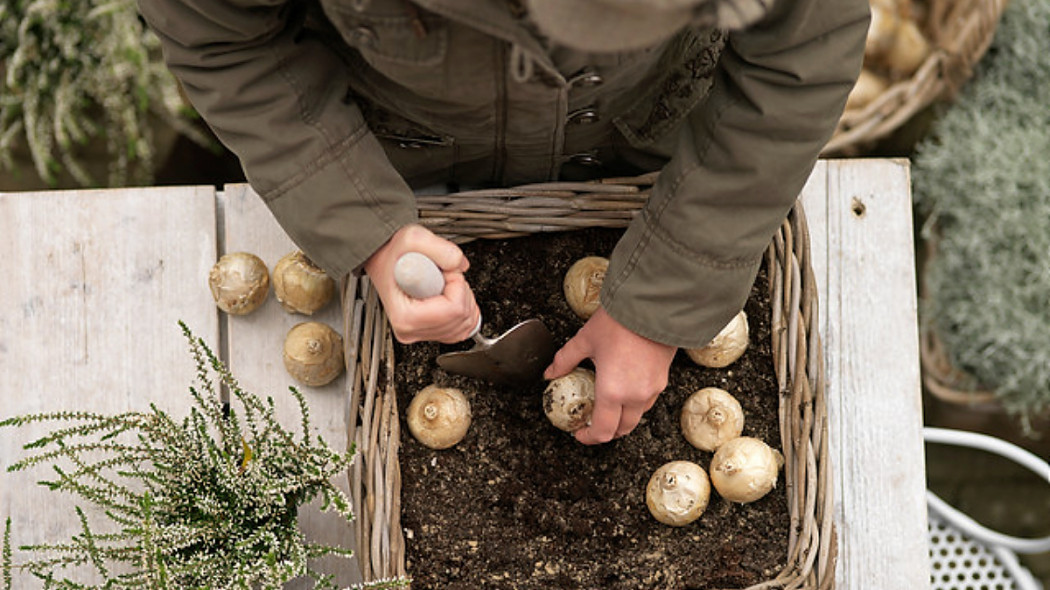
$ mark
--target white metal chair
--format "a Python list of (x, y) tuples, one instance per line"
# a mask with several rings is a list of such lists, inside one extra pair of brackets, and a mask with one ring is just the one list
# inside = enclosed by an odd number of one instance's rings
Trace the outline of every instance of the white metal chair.
[[(1050, 537), (1031, 539), (1009, 536), (987, 528), (945, 502), (931, 491), (927, 490), (931, 568), (931, 585), (934, 590), (1043, 590), (1042, 585), (1018, 562), (1017, 553), (1032, 554), (1050, 551)], [(975, 448), (1001, 455), (1033, 471), (1050, 485), (1050, 464), (1031, 453), (1013, 444), (991, 436), (965, 431), (935, 428), (924, 428), (924, 438), (928, 442)]]

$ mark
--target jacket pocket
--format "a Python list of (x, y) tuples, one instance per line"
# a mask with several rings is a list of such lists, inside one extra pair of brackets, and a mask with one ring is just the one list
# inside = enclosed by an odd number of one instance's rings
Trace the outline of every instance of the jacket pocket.
[(358, 52), (370, 66), (382, 72), (397, 66), (414, 66), (421, 67), (437, 65), (444, 60), (448, 42), (447, 22), (442, 18), (426, 12), (403, 0), (321, 0), (324, 10), (329, 19), (340, 33), (345, 43)]
[(414, 187), (421, 182), (434, 182), (447, 180), (451, 177), (456, 155), (456, 142), (454, 137), (441, 134), (420, 123), (413, 121), (379, 106), (368, 99), (358, 96), (354, 100), (359, 107), (368, 127), (382, 146), (394, 168)]
[(726, 33), (719, 29), (685, 30), (673, 40), (657, 66), (663, 74), (620, 116), (612, 121), (633, 147), (642, 148), (648, 147), (662, 139), (677, 126), (707, 95), (712, 85), (714, 74), (725, 43)]

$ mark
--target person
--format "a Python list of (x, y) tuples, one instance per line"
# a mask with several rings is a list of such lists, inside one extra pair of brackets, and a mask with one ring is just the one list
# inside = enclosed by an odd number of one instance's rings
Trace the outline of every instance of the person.
[[(452, 343), (468, 338), (480, 315), (465, 275), (470, 265), (460, 248), (419, 225), (413, 189), (443, 183), (510, 186), (521, 183), (660, 170), (649, 200), (612, 251), (599, 309), (559, 351), (544, 377), (554, 379), (590, 358), (596, 371), (596, 400), (591, 424), (575, 434), (582, 444), (604, 443), (633, 430), (664, 388), (676, 349), (702, 347), (744, 306), (766, 246), (792, 206), (838, 120), (861, 65), (868, 21), (867, 0), (138, 0), (141, 14), (160, 39), (165, 59), (196, 110), (241, 161), (246, 177), (296, 244), (332, 276), (366, 272), (375, 285), (397, 339), (406, 343), (427, 340)], [(391, 278), (394, 260), (410, 249), (429, 255), (445, 273), (446, 287), (441, 296), (421, 301), (403, 295)]]

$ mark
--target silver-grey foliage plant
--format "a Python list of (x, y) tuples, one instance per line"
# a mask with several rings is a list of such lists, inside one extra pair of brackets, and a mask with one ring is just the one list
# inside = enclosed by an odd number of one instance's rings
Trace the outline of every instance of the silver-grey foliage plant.
[[(56, 427), (48, 434), (24, 446), (31, 454), (8, 468), (13, 472), (51, 463), (53, 479), (40, 483), (52, 491), (70, 493), (90, 506), (71, 515), (81, 531), (70, 539), (20, 548), (32, 557), (23, 562), (13, 563), (11, 545), (12, 517), (6, 520), (2, 558), (4, 588), (11, 590), (15, 575), (27, 575), (42, 581), (44, 588), (153, 589), (278, 589), (288, 580), (309, 576), (319, 588), (335, 588), (332, 578), (311, 569), (308, 560), (327, 555), (350, 557), (349, 550), (308, 542), (296, 521), (300, 507), (318, 498), (322, 511), (333, 512), (349, 522), (353, 517), (349, 500), (331, 480), (344, 475), (354, 456), (354, 447), (342, 453), (330, 448), (321, 437), (311, 440), (308, 407), (303, 394), (291, 388), (300, 410), (301, 434), (285, 429), (277, 419), (273, 400), (245, 392), (211, 350), (182, 324), (197, 365), (199, 387), (190, 387), (193, 404), (187, 416), (179, 420), (151, 404), (151, 411), (106, 415), (75, 411), (13, 417), (0, 422), (0, 428), (52, 422)], [(382, 580), (362, 587), (389, 588), (406, 585), (405, 580)], [(86, 568), (100, 582), (89, 583), (73, 579)], [(224, 404), (213, 376), (230, 392), (231, 403)], [(92, 523), (88, 515), (104, 515), (105, 528)]]
[[(199, 141), (208, 141), (188, 123), (175, 81), (166, 69), (161, 58), (158, 40), (140, 20), (134, 0), (0, 0), (0, 166), (14, 169), (13, 152), (28, 149), (38, 175), (53, 185), (63, 171), (82, 186), (96, 186), (103, 181), (115, 186), (150, 183), (155, 165), (154, 121), (159, 121)], [(108, 164), (108, 179), (93, 178), (85, 162), (90, 153), (104, 150)]]
[(922, 310), (924, 328), (934, 330), (944, 342), (954, 365), (971, 374), (978, 381), (971, 385), (991, 388), (1006, 408), (1027, 420), (1050, 407), (1050, 109), (1047, 105), (1050, 86), (1050, 0), (1027, 0), (1009, 4), (990, 48), (965, 91), (936, 124), (933, 135), (919, 147), (914, 163), (914, 186), (917, 203), (929, 216), (925, 232), (936, 244), (936, 252), (925, 271), (926, 305)]

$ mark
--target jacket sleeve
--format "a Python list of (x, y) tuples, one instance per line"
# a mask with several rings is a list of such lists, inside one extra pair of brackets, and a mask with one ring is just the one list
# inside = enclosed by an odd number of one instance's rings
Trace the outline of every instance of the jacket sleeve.
[(348, 86), (346, 65), (314, 35), (302, 29), (304, 2), (282, 0), (139, 0), (140, 12), (160, 38), (167, 65), (182, 84), (189, 99), (221, 141), (239, 157), (249, 183), (260, 194), (282, 227), (302, 250), (334, 278), (358, 268), (398, 227), (415, 220), (417, 214), (412, 192), (387, 159), (384, 151), (366, 126), (360, 110), (346, 98)]
[(602, 304), (613, 318), (629, 329), (652, 340), (685, 348), (704, 346), (744, 306), (767, 245), (796, 200), (824, 146), (832, 134), (861, 66), (869, 12), (867, 0), (779, 0), (769, 16), (749, 29), (730, 34), (710, 95), (686, 120), (672, 158), (658, 178), (647, 206), (630, 226), (612, 254), (602, 293)]

